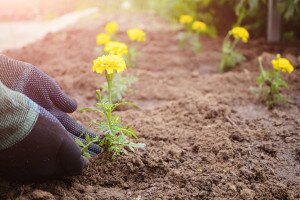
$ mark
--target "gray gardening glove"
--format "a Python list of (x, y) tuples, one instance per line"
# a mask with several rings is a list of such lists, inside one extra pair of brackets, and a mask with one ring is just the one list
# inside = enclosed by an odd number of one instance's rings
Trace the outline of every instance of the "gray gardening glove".
[(60, 176), (80, 174), (86, 163), (86, 159), (82, 157), (80, 148), (75, 144), (71, 135), (64, 127), (57, 118), (24, 95), (18, 92), (8, 89), (0, 80), (0, 176), (10, 179), (24, 181), (29, 181)]
[[(86, 133), (93, 138), (97, 136), (86, 129), (81, 125), (71, 118), (67, 113), (72, 113), (77, 109), (77, 105), (76, 101), (72, 99), (63, 93), (59, 86), (53, 79), (43, 72), (30, 64), (15, 60), (7, 57), (3, 55), (0, 55), (0, 79), (5, 85), (11, 89), (19, 92), (24, 94), (49, 112), (58, 119), (68, 132), (72, 134), (71, 136), (75, 139), (79, 139), (86, 143), (84, 139), (84, 133)], [(101, 153), (102, 149), (98, 145), (92, 144), (89, 148), (91, 154), (93, 155)]]

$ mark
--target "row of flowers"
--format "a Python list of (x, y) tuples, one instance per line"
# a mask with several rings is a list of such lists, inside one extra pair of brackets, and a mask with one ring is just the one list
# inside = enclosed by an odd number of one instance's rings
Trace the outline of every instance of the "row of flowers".
[[(269, 108), (273, 108), (274, 106), (282, 103), (286, 104), (288, 102), (286, 97), (282, 94), (281, 88), (288, 88), (288, 84), (281, 78), (281, 73), (291, 73), (295, 70), (293, 66), (288, 59), (282, 58), (279, 54), (272, 61), (273, 70), (265, 70), (263, 63), (263, 59), (259, 57), (258, 62), (260, 71), (260, 75), (257, 77), (257, 81), (258, 87), (252, 89), (253, 92), (257, 93), (262, 100)], [(247, 29), (243, 27), (237, 26), (229, 31), (224, 39), (221, 51), (221, 61), (219, 67), (219, 72), (223, 73), (233, 68), (242, 62), (246, 60), (245, 56), (237, 50), (237, 46), (240, 41), (246, 43), (249, 41), (250, 35)], [(179, 43), (181, 47), (183, 43), (193, 48), (195, 47), (195, 43), (202, 47), (200, 43), (198, 34), (195, 39), (192, 33), (196, 31), (198, 33), (204, 33), (207, 29), (207, 25), (203, 22), (198, 20), (194, 20), (192, 16), (188, 15), (183, 15), (179, 17), (179, 22), (184, 28), (184, 33), (185, 37), (182, 37), (179, 33)]]

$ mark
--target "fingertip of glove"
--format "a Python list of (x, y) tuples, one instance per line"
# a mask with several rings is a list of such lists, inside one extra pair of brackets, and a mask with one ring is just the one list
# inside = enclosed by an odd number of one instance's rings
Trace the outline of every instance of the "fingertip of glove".
[(66, 109), (65, 111), (69, 113), (72, 113), (76, 111), (78, 107), (77, 101), (74, 99), (70, 97), (68, 97), (68, 102), (67, 100), (68, 106), (64, 108)]
[(69, 113), (72, 113), (77, 110), (78, 105), (75, 99), (72, 98), (65, 94), (57, 84), (56, 83), (54, 91), (52, 92), (51, 99), (54, 104), (62, 111)]
[(67, 174), (72, 176), (77, 175), (81, 175), (83, 171), (87, 166), (89, 164), (89, 160), (83, 156), (81, 156), (80, 159), (80, 165), (79, 162), (75, 168), (73, 165), (73, 168), (68, 170), (67, 173)]

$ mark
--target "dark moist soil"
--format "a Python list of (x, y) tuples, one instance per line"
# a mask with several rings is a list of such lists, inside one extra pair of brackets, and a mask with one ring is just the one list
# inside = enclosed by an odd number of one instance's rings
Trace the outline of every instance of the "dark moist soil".
[[(256, 57), (263, 54), (270, 58), (270, 53), (280, 53), (293, 59), (296, 66), (300, 50), (292, 46), (269, 45), (262, 39), (256, 39), (245, 45), (239, 46), (249, 60), (233, 70), (221, 75), (216, 72), (220, 59), (220, 49), (222, 38), (215, 39), (201, 38), (205, 51), (196, 55), (191, 50), (178, 48), (176, 37), (177, 31), (161, 19), (144, 13), (143, 14), (124, 14), (110, 18), (88, 19), (83, 23), (69, 29), (53, 34), (49, 34), (42, 40), (21, 49), (4, 52), (9, 56), (34, 64), (52, 76), (62, 87), (66, 93), (77, 99), (81, 107), (91, 106), (95, 101), (95, 91), (104, 81), (102, 77), (91, 72), (91, 62), (97, 55), (95, 51), (95, 37), (107, 20), (114, 19), (121, 24), (120, 37), (124, 38), (126, 28), (138, 26), (145, 29), (147, 33), (147, 42), (139, 46), (138, 68), (127, 70), (127, 74), (136, 75), (139, 80), (132, 86), (132, 92), (126, 95), (126, 99), (138, 103), (143, 109), (129, 109), (119, 112), (125, 122), (136, 130), (141, 142), (146, 144), (147, 148), (130, 155), (121, 157), (116, 161), (111, 161), (104, 155), (94, 158), (81, 176), (22, 185), (0, 181), (0, 199), (81, 199), (85, 200), (100, 199), (230, 199), (289, 199), (300, 199), (300, 88), (299, 69), (285, 78), (290, 84), (290, 90), (285, 92), (290, 96), (291, 105), (287, 107), (278, 107), (270, 111), (248, 89), (255, 84), (255, 77), (259, 74)], [(96, 116), (92, 113), (76, 114), (72, 115), (86, 126)]]

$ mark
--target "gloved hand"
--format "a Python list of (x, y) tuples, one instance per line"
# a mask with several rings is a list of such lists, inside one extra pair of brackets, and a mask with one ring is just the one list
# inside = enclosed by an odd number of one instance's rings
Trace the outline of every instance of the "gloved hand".
[[(79, 138), (85, 143), (84, 137), (83, 133), (88, 134), (92, 137), (96, 137), (96, 135), (86, 129), (71, 118), (67, 113), (73, 113), (77, 108), (77, 103), (72, 99), (63, 93), (59, 86), (53, 79), (43, 72), (30, 64), (15, 60), (7, 57), (3, 55), (0, 55), (0, 80), (8, 87), (13, 90), (24, 94), (49, 112), (58, 119), (67, 131), (71, 133), (74, 139)], [(103, 150), (97, 145), (91, 145), (89, 149), (91, 155), (99, 154)]]
[(0, 176), (16, 180), (28, 181), (33, 180), (54, 177), (64, 175), (75, 175), (80, 173), (87, 162), (81, 155), (80, 148), (75, 144), (71, 135), (58, 120), (49, 112), (35, 103), (23, 94), (10, 90), (0, 82)]

